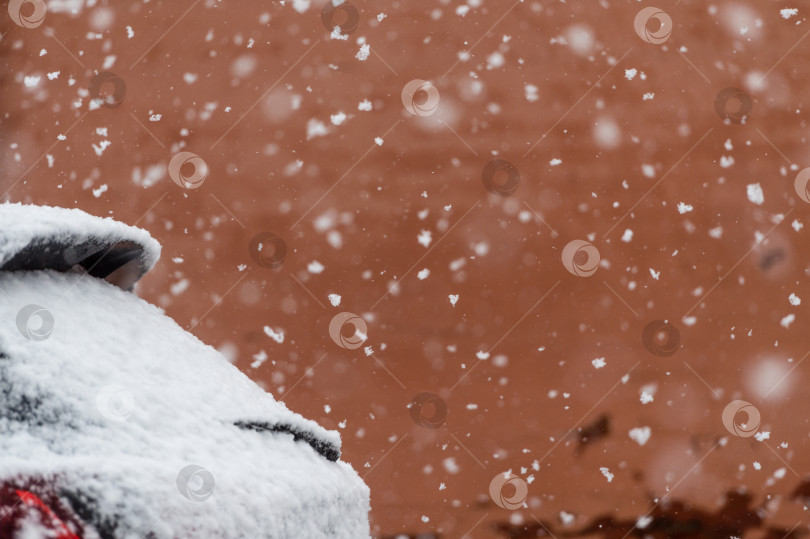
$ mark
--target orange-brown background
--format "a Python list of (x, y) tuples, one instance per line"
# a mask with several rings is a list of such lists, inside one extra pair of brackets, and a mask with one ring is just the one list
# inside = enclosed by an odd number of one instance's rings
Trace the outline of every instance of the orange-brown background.
[[(290, 2), (206, 1), (96, 2), (73, 14), (50, 10), (42, 27), (25, 30), (2, 18), (2, 186), (6, 200), (79, 208), (146, 228), (165, 246), (160, 264), (141, 282), (139, 293), (228, 357), (289, 407), (343, 434), (344, 456), (371, 486), (373, 534), (429, 532), (448, 537), (496, 537), (491, 522), (541, 519), (563, 529), (579, 529), (597, 514), (636, 517), (670, 489), (674, 497), (714, 510), (731, 487), (746, 486), (760, 504), (771, 495), (767, 518), (789, 527), (803, 519), (802, 505), (787, 496), (810, 466), (805, 362), (765, 399), (762, 377), (776, 381), (807, 353), (807, 229), (793, 230), (792, 221), (807, 224), (808, 208), (793, 192), (793, 178), (807, 163), (807, 9), (785, 21), (779, 2), (659, 2), (674, 20), (673, 36), (663, 45), (646, 44), (633, 31), (633, 18), (645, 3), (618, 1), (483, 1), (461, 17), (454, 2), (420, 0), (378, 3), (353, 0), (362, 20), (347, 42), (329, 39), (317, 0), (302, 14)], [(343, 310), (365, 316), (375, 357), (335, 346), (328, 334), (329, 320)], [(730, 436), (720, 420), (724, 406), (736, 397), (754, 403), (762, 413), (766, 442)], [(509, 513), (490, 502), (489, 480), (507, 469), (532, 479), (526, 508)], [(197, 190), (183, 190), (160, 172), (180, 149), (200, 154), (210, 168), (206, 182)], [(655, 318), (672, 320), (680, 329), (682, 348), (672, 357), (655, 357), (641, 346), (642, 327)], [(604, 265), (590, 278), (573, 277), (560, 262), (561, 249), (573, 239), (588, 239), (599, 249)], [(127, 94), (120, 106), (89, 111), (86, 89), (96, 71), (112, 71), (126, 82)], [(432, 80), (442, 95), (437, 114), (421, 119), (403, 109), (399, 92), (412, 79)], [(745, 125), (725, 125), (714, 111), (714, 96), (728, 85), (746, 89), (755, 109)], [(481, 169), (494, 157), (511, 161), (520, 172), (520, 185), (512, 197), (490, 195), (481, 182)], [(251, 237), (264, 230), (281, 236), (289, 248), (283, 267), (274, 271), (254, 264), (247, 249)], [(414, 424), (406, 406), (423, 390), (439, 394), (449, 406), (445, 426), (431, 430)], [(609, 415), (612, 433), (577, 452), (575, 429), (592, 423), (603, 413)], [(307, 122), (313, 117), (325, 123), (340, 110), (350, 117), (325, 136), (307, 140)], [(612, 120), (619, 130), (616, 148), (599, 147), (593, 129)], [(594, 41), (579, 54), (566, 39), (572, 27), (590, 30)], [(641, 425), (651, 427), (650, 441), (642, 448), (626, 434)], [(331, 219), (342, 245), (314, 225), (317, 219)], [(748, 201), (746, 184), (763, 187), (763, 205)], [(653, 403), (642, 404), (638, 395), (647, 384), (658, 384)], [(359, 36), (371, 44), (367, 61), (356, 59)], [(283, 328), (284, 343), (269, 339), (262, 327)], [(160, 180), (148, 186), (137, 180), (155, 166)], [(416, 240), (422, 230), (432, 231), (430, 252)], [(524, 84), (537, 85), (539, 100), (527, 100)], [(253, 356), (265, 350), (270, 360), (252, 369)], [(112, 143), (99, 157), (91, 145), (106, 139)], [(505, 63), (488, 68), (488, 57), (497, 50)], [(318, 275), (306, 269), (316, 259), (326, 268)], [(24, 76), (42, 76), (34, 88), (24, 85)], [(790, 312), (797, 318), (787, 329), (779, 323)], [(573, 524), (561, 523), (560, 511), (575, 515)], [(374, 104), (371, 112), (357, 110), (365, 98)], [(343, 296), (337, 309), (327, 299), (332, 293)], [(590, 362), (602, 356), (607, 365), (597, 371)], [(654, 166), (655, 178), (643, 175), (643, 164)], [(804, 300), (798, 307), (788, 303), (791, 292)], [(733, 156), (733, 166), (721, 167), (721, 156)], [(635, 234), (630, 242), (620, 241), (627, 227)], [(377, 302), (397, 280), (398, 291)], [(789, 216), (774, 229), (774, 215)], [(616, 475), (609, 484), (599, 467)], [(694, 207), (680, 215), (679, 201)], [(784, 479), (771, 478), (788, 464)], [(722, 238), (708, 235), (721, 225)]]

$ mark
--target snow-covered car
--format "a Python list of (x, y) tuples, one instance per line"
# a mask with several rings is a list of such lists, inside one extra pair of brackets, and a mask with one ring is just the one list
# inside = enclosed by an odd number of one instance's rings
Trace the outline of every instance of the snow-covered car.
[(369, 490), (349, 464), (340, 461), (340, 436), (288, 410), (220, 355), (131, 291), (139, 278), (157, 262), (161, 246), (143, 230), (74, 210), (3, 203), (0, 207), (0, 538), (321, 538), (369, 538)]

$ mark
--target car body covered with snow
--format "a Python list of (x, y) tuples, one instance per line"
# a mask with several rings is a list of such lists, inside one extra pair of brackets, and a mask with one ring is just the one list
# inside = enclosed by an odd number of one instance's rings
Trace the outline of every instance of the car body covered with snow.
[(0, 537), (114, 538), (192, 538), (211, 537), (294, 538), (368, 538), (369, 490), (351, 467), (340, 460), (340, 437), (284, 407), (223, 357), (131, 291), (137, 280), (157, 262), (161, 246), (143, 230), (74, 210), (3, 203), (0, 212)]

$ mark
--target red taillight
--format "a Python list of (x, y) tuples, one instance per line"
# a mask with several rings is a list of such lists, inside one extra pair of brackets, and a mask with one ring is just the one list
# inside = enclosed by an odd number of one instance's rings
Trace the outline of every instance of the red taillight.
[[(9, 539), (24, 531), (24, 523), (33, 513), (38, 513), (40, 525), (44, 527), (52, 533), (48, 535), (57, 539), (82, 539), (73, 532), (49, 505), (42, 500), (38, 495), (28, 490), (18, 489), (11, 487), (5, 486), (0, 488), (0, 539)], [(63, 510), (60, 514), (66, 514)]]
[(22, 502), (28, 505), (39, 509), (46, 515), (57, 533), (56, 539), (81, 539), (80, 537), (72, 533), (68, 528), (40, 498), (34, 494), (28, 491), (16, 490), (16, 494), (18, 495)]

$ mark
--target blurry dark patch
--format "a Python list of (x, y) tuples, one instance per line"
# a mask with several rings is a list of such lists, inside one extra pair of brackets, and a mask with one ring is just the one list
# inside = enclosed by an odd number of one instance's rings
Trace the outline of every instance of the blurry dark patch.
[(791, 494), (791, 499), (792, 499), (801, 503), (806, 504), (810, 503), (810, 478), (802, 480), (796, 488)]
[(761, 271), (766, 272), (770, 271), (775, 266), (786, 258), (786, 255), (783, 249), (779, 248), (774, 248), (764, 253), (760, 258), (759, 266)]
[(578, 430), (578, 446), (576, 450), (577, 455), (581, 454), (587, 446), (609, 435), (611, 430), (610, 423), (610, 417), (606, 414), (602, 414), (592, 423)]
[(524, 539), (554, 536), (560, 538), (592, 537), (606, 539), (623, 539), (627, 537), (650, 539), (711, 539), (749, 536), (748, 532), (755, 530), (763, 532), (766, 539), (792, 539), (808, 536), (806, 531), (765, 525), (759, 514), (764, 514), (764, 508), (751, 506), (752, 498), (750, 494), (738, 491), (728, 491), (723, 506), (713, 513), (694, 508), (684, 501), (673, 501), (667, 504), (654, 505), (647, 516), (649, 521), (643, 529), (637, 527), (637, 518), (618, 520), (607, 516), (597, 517), (579, 531), (556, 531), (546, 523), (531, 523), (516, 525), (503, 521), (493, 523), (492, 527), (499, 535), (511, 539)]

